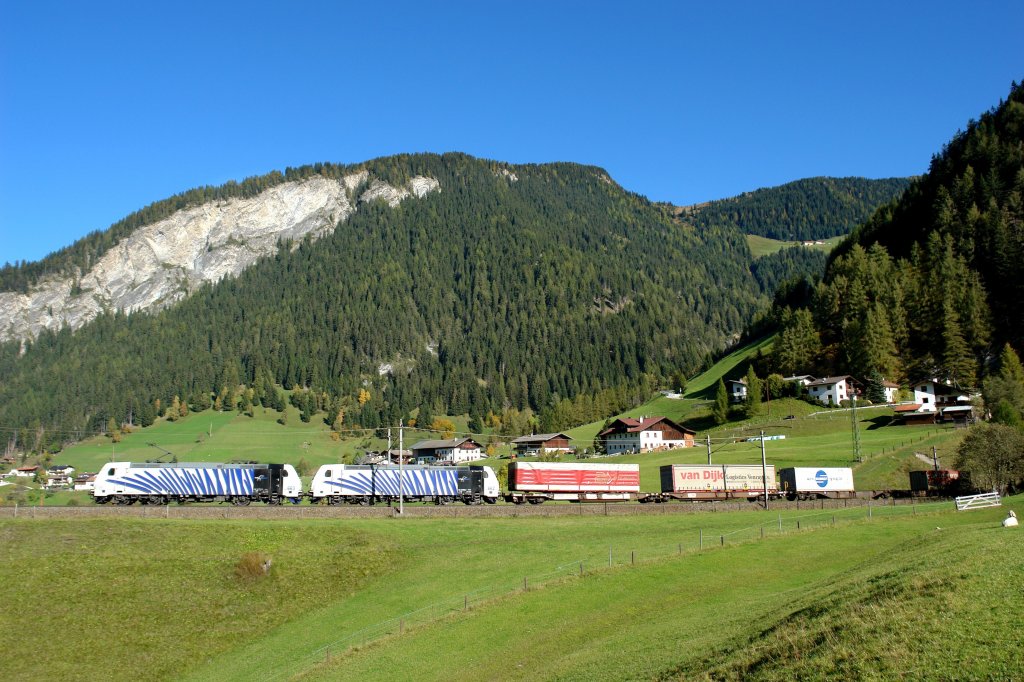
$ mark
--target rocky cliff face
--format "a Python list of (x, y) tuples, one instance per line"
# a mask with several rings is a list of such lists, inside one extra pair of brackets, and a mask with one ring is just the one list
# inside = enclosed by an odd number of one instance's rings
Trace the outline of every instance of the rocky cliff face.
[(0, 341), (35, 338), (43, 329), (79, 328), (104, 311), (122, 311), (126, 313), (164, 308), (186, 297), (201, 284), (236, 275), (262, 257), (274, 254), (281, 239), (320, 238), (354, 213), (360, 204), (381, 199), (393, 207), (410, 197), (422, 197), (441, 188), (435, 179), (415, 176), (404, 187), (394, 187), (362, 171), (339, 180), (317, 178), (278, 185), (253, 198), (214, 202), (180, 211), (165, 219), (137, 230), (104, 255), (91, 270), (74, 279), (46, 278), (25, 294), (0, 291)]

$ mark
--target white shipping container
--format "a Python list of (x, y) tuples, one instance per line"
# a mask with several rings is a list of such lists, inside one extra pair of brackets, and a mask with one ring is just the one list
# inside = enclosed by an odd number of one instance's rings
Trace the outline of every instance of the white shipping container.
[(784, 492), (815, 493), (844, 492), (855, 492), (852, 469), (848, 468), (804, 468), (789, 468), (780, 470), (780, 486)]

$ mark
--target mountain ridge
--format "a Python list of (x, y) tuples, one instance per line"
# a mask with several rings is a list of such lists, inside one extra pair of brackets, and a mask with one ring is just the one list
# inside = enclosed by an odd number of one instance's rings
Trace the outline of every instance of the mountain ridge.
[(334, 179), (318, 177), (278, 184), (248, 198), (231, 197), (181, 209), (165, 218), (137, 228), (104, 253), (89, 270), (70, 277), (52, 273), (41, 278), (24, 293), (0, 291), (0, 341), (34, 339), (44, 328), (55, 331), (65, 326), (76, 330), (106, 310), (130, 313), (142, 310), (157, 310), (177, 302), (194, 292), (200, 284), (238, 275), (257, 260), (273, 254), (282, 240), (318, 239), (351, 216), (360, 204), (382, 199), (392, 208), (408, 197), (419, 197), (440, 188), (435, 180), (419, 176), (410, 179), (403, 187), (395, 187), (362, 171)]

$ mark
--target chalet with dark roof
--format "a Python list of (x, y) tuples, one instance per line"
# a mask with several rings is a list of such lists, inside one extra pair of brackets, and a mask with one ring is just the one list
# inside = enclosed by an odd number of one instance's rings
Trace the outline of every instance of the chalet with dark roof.
[(427, 440), (421, 441), (412, 446), (412, 458), (416, 463), (423, 464), (441, 463), (446, 464), (455, 464), (482, 459), (485, 457), (482, 446), (470, 437), (463, 437), (446, 440)]
[(517, 438), (512, 441), (516, 451), (517, 456), (537, 455), (543, 452), (572, 452), (574, 448), (570, 445), (571, 437), (563, 433), (549, 433), (547, 434), (536, 434)]
[(663, 416), (642, 416), (637, 418), (618, 418), (598, 435), (604, 442), (607, 454), (638, 453), (694, 446), (695, 431), (682, 426)]
[(956, 387), (933, 378), (919, 380), (911, 384), (914, 394), (914, 402), (921, 404), (920, 411), (936, 412), (945, 407), (962, 406), (971, 405), (971, 391)]

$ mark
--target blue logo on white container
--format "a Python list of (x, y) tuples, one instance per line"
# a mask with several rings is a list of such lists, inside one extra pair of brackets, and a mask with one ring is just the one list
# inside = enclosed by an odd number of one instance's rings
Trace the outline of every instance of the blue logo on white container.
[(822, 488), (826, 488), (829, 482), (827, 473), (823, 470), (819, 470), (815, 476), (815, 481), (818, 486)]

